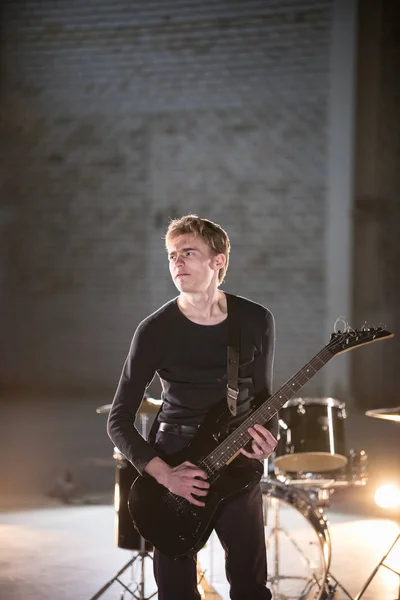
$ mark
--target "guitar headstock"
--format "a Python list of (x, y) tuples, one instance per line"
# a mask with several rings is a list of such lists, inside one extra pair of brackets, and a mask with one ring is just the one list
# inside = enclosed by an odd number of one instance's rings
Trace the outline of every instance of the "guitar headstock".
[(388, 339), (394, 336), (394, 334), (381, 327), (376, 328), (370, 327), (372, 328), (352, 329), (348, 328), (344, 332), (339, 331), (332, 333), (330, 341), (327, 346), (330, 352), (335, 355), (351, 350), (358, 347), (384, 339)]

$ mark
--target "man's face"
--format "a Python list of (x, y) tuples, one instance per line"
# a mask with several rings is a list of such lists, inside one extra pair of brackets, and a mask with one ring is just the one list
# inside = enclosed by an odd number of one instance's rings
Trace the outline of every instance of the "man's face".
[(169, 240), (167, 247), (170, 272), (173, 280), (179, 291), (188, 293), (203, 292), (207, 291), (214, 281), (218, 282), (218, 275), (220, 268), (224, 265), (225, 255), (213, 255), (208, 246), (201, 238), (192, 234), (185, 234)]

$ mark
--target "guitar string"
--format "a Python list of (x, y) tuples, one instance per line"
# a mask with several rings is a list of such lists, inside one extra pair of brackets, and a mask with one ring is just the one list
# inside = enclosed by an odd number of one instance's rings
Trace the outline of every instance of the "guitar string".
[[(269, 404), (267, 407), (262, 405), (256, 409), (253, 413), (246, 421), (250, 424), (257, 421), (260, 416), (264, 419), (267, 415), (269, 420), (277, 410), (273, 404)], [(311, 378), (304, 375), (305, 379), (303, 383), (296, 380), (295, 376), (292, 378), (298, 385), (297, 389), (294, 389), (294, 382), (290, 387), (288, 382), (280, 390), (279, 400), (281, 400), (283, 395), (287, 401), (292, 395), (293, 391), (295, 392)], [(222, 443), (214, 454), (210, 456), (210, 460), (213, 460), (216, 454), (219, 460), (223, 458), (226, 451), (232, 447), (228, 445), (231, 442), (227, 439)], [(236, 438), (238, 433), (242, 436), (247, 432), (248, 425), (241, 424), (231, 435)], [(235, 443), (233, 441), (233, 453), (239, 449), (239, 447), (243, 447), (243, 443), (238, 447), (235, 447)], [(320, 368), (326, 364), (324, 361), (321, 366), (316, 369), (312, 367), (315, 374)], [(290, 395), (287, 396), (283, 388), (290, 389)], [(249, 434), (248, 436), (249, 440), (251, 437)], [(207, 460), (207, 458), (202, 460)], [(219, 466), (217, 461), (217, 466)]]
[[(202, 467), (211, 477), (210, 483), (212, 484), (219, 475), (219, 465), (222, 461), (226, 465), (225, 454), (227, 451), (232, 456), (248, 443), (251, 437), (247, 430), (249, 426), (248, 422), (258, 422), (261, 415), (263, 421), (268, 420), (282, 408), (277, 401), (278, 408), (272, 405), (264, 406), (268, 401), (266, 401), (252, 413), (252, 415), (236, 428), (234, 432), (228, 436), (228, 438), (221, 443), (219, 447), (202, 460), (197, 466)], [(344, 345), (342, 340), (333, 340), (323, 348), (301, 369), (280, 388), (269, 400), (276, 398), (280, 400), (284, 397), (288, 400), (316, 373), (332, 358), (336, 355), (330, 351)], [(167, 490), (167, 495), (169, 498), (168, 504), (173, 498), (176, 509), (181, 512), (186, 507), (193, 511), (193, 504), (186, 499)], [(243, 439), (237, 439), (233, 444), (229, 440), (230, 436), (235, 438), (239, 430), (243, 430), (240, 434), (241, 438), (246, 437), (247, 439), (243, 445)], [(304, 373), (305, 369), (310, 367), (315, 371), (309, 377)], [(291, 394), (287, 397), (284, 391), (285, 388), (290, 389)], [(305, 379), (303, 382), (297, 380), (302, 374)], [(294, 390), (295, 382), (299, 387)], [(214, 461), (217, 454), (219, 461)], [(318, 360), (320, 364), (313, 364)], [(215, 464), (217, 468), (212, 465)]]
[[(208, 456), (197, 465), (203, 468), (211, 477), (210, 483), (212, 484), (218, 474), (218, 469), (214, 469), (212, 461), (211, 464)], [(189, 509), (193, 505), (187, 500), (168, 491), (167, 494), (170, 498), (175, 500), (175, 505), (178, 510), (186, 504)], [(214, 459), (214, 455), (218, 455), (218, 459), (222, 460), (226, 451), (231, 447), (226, 445), (227, 443), (225, 439), (218, 450), (214, 451), (214, 454), (209, 455), (211, 459)], [(325, 348), (313, 358), (307, 366), (309, 366), (317, 360), (322, 364), (316, 366), (316, 368), (312, 367), (315, 374), (320, 368), (325, 365), (327, 361), (320, 361), (319, 356), (328, 349)], [(250, 420), (257, 420), (257, 413), (261, 412), (262, 405), (251, 415), (250, 419), (246, 419), (246, 423)], [(235, 431), (234, 434), (237, 434), (238, 430), (245, 429), (241, 435), (242, 437), (246, 432), (249, 439), (251, 438), (247, 431), (247, 424), (244, 428), (242, 423)], [(286, 395), (283, 390), (291, 380), (289, 379), (287, 383), (276, 393), (281, 392), (280, 399), (282, 398), (282, 394), (286, 399)], [(240, 444), (236, 451), (241, 447), (246, 444)], [(218, 467), (219, 462), (215, 461), (214, 463)], [(333, 357), (328, 351), (329, 358)], [(167, 503), (171, 506), (171, 501)], [(290, 388), (291, 392), (294, 388)], [(305, 379), (308, 381), (309, 377)], [(267, 410), (271, 409), (269, 406)], [(272, 414), (268, 416), (271, 418)]]
[[(212, 485), (218, 475), (219, 471), (218, 467), (221, 461), (225, 464), (225, 453), (231, 450), (230, 454), (235, 454), (240, 448), (244, 446), (251, 437), (247, 430), (250, 423), (259, 421), (263, 411), (263, 404), (245, 421), (246, 425), (241, 424), (231, 435), (236, 436), (240, 433), (240, 438), (245, 437), (249, 439), (243, 443), (243, 439), (238, 439), (234, 444), (224, 439), (219, 448), (199, 462), (198, 466), (204, 469), (211, 477), (209, 480)], [(175, 495), (170, 492), (171, 495), (176, 497), (176, 504), (178, 508), (187, 503), (190, 507), (190, 503), (184, 498)], [(314, 374), (327, 363), (319, 360), (320, 363), (315, 370), (313, 367)], [(281, 387), (279, 399), (283, 396), (288, 399), (283, 389), (287, 384)], [(269, 406), (266, 410), (270, 411), (268, 417), (271, 418), (275, 413), (270, 413), (271, 407)], [(314, 362), (318, 359), (318, 355), (309, 362)], [(289, 388), (292, 393), (293, 388)], [(237, 446), (237, 441), (240, 444)]]
[[(211, 477), (210, 484), (214, 482), (219, 473), (218, 464), (225, 458), (224, 455), (231, 447), (228, 440), (232, 436), (228, 436), (228, 439), (222, 442), (218, 449), (203, 459), (198, 465), (208, 472)], [(324, 347), (305, 367), (298, 372), (282, 386), (274, 396), (280, 393), (279, 399), (286, 396), (283, 390), (293, 380), (307, 367), (311, 366), (314, 370), (314, 374), (320, 370), (334, 355), (328, 349), (329, 347), (333, 348), (335, 344)], [(237, 448), (234, 443), (234, 450), (232, 454), (234, 454), (252, 438), (247, 431), (249, 421), (259, 420), (258, 418), (265, 408), (262, 404), (245, 422), (246, 426), (239, 425), (232, 435), (237, 434), (238, 430), (243, 429), (241, 436), (245, 436), (249, 439), (243, 444), (242, 442)], [(168, 491), (167, 494), (174, 498), (176, 507), (178, 510), (186, 507), (193, 511), (193, 505), (186, 499), (173, 493)], [(213, 457), (217, 454), (220, 462), (213, 460), (217, 468), (216, 470), (210, 462), (209, 456)], [(278, 411), (276, 410), (268, 415), (268, 420)], [(321, 360), (323, 354), (328, 356), (326, 360)], [(318, 360), (320, 364), (316, 364), (315, 370), (313, 364)], [(299, 389), (304, 383), (298, 383)], [(265, 409), (270, 411), (270, 405)], [(294, 388), (289, 387), (292, 393)], [(310, 378), (305, 376), (307, 382)], [(339, 342), (337, 346), (341, 345)], [(294, 393), (297, 391), (295, 388)]]
[[(225, 459), (225, 454), (229, 448), (234, 455), (244, 444), (242, 439), (238, 439), (239, 445), (238, 447), (233, 440), (232, 446), (229, 438), (236, 438), (238, 433), (242, 436), (247, 432), (248, 442), (251, 438), (247, 431), (248, 427), (247, 422), (257, 422), (260, 416), (264, 419), (268, 420), (277, 412), (282, 408), (281, 403), (282, 395), (287, 400), (291, 398), (295, 392), (299, 389), (319, 370), (332, 358), (332, 354), (328, 349), (328, 347), (334, 348), (335, 344), (330, 346), (324, 347), (305, 367), (298, 372), (281, 387), (269, 400), (268, 406), (264, 403), (254, 411), (252, 415), (236, 428), (232, 434), (225, 440), (221, 444), (213, 453), (203, 459), (202, 463), (209, 467), (209, 461), (214, 460), (215, 465), (219, 466), (218, 460)], [(309, 377), (305, 373), (310, 366), (314, 372)], [(290, 390), (289, 396), (284, 392)], [(318, 360), (320, 364), (313, 364)], [(275, 407), (274, 398), (277, 402)], [(299, 378), (303, 377), (303, 381)]]
[[(283, 396), (287, 400), (291, 398), (293, 394), (305, 384), (311, 377), (307, 377), (304, 373), (299, 372), (285, 384), (282, 387), (272, 398), (279, 393), (278, 400), (281, 400)], [(250, 423), (257, 422), (260, 416), (264, 420), (266, 416), (269, 419), (279, 410), (273, 403), (266, 406), (262, 405), (256, 409), (250, 417), (246, 420)], [(228, 439), (223, 441), (215, 453), (209, 457), (211, 461), (216, 454), (218, 459), (219, 460), (223, 459), (227, 450), (232, 448), (227, 444), (231, 443)], [(235, 438), (239, 432), (241, 437), (247, 433), (248, 425), (241, 424), (231, 435)], [(240, 442), (240, 444), (237, 448), (235, 442), (233, 442), (233, 454), (242, 447), (243, 447), (242, 440), (236, 440)], [(319, 361), (323, 364), (317, 366), (316, 370), (312, 365), (313, 372), (312, 375), (314, 374), (328, 362), (326, 361)], [(303, 375), (304, 381), (299, 380), (301, 375)], [(286, 392), (290, 389), (290, 393), (287, 397)], [(280, 406), (282, 402), (277, 402), (278, 406)], [(248, 434), (248, 441), (252, 437)], [(314, 357), (313, 362), (318, 358)], [(207, 460), (207, 457), (202, 460)], [(218, 461), (216, 466), (219, 466)]]

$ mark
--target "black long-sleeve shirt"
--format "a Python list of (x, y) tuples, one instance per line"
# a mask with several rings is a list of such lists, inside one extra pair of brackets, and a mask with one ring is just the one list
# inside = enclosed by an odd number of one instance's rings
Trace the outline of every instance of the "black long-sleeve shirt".
[[(107, 423), (108, 435), (120, 451), (136, 468), (142, 474), (147, 463), (159, 454), (140, 434), (134, 426), (135, 417), (143, 398), (146, 388), (157, 372), (161, 382), (163, 405), (158, 417), (159, 422), (198, 425), (213, 406), (226, 397), (227, 369), (228, 320), (215, 325), (199, 325), (188, 319), (180, 310), (175, 298), (142, 321), (135, 332), (116, 392)], [(253, 396), (264, 389), (271, 395), (272, 385), (272, 374), (275, 340), (275, 327), (273, 315), (268, 309), (245, 298), (236, 297), (239, 308), (241, 328), (240, 346), (238, 415), (245, 413)], [(278, 421), (276, 416), (266, 425), (277, 438)], [(229, 312), (230, 294), (226, 294)]]

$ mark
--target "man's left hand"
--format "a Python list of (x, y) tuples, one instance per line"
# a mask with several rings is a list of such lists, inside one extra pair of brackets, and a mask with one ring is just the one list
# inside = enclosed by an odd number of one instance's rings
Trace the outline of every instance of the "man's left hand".
[(248, 452), (242, 448), (240, 452), (249, 458), (262, 460), (268, 458), (272, 453), (276, 447), (277, 441), (268, 429), (258, 424), (253, 427), (249, 428), (248, 431), (253, 439), (252, 444), (252, 452)]

